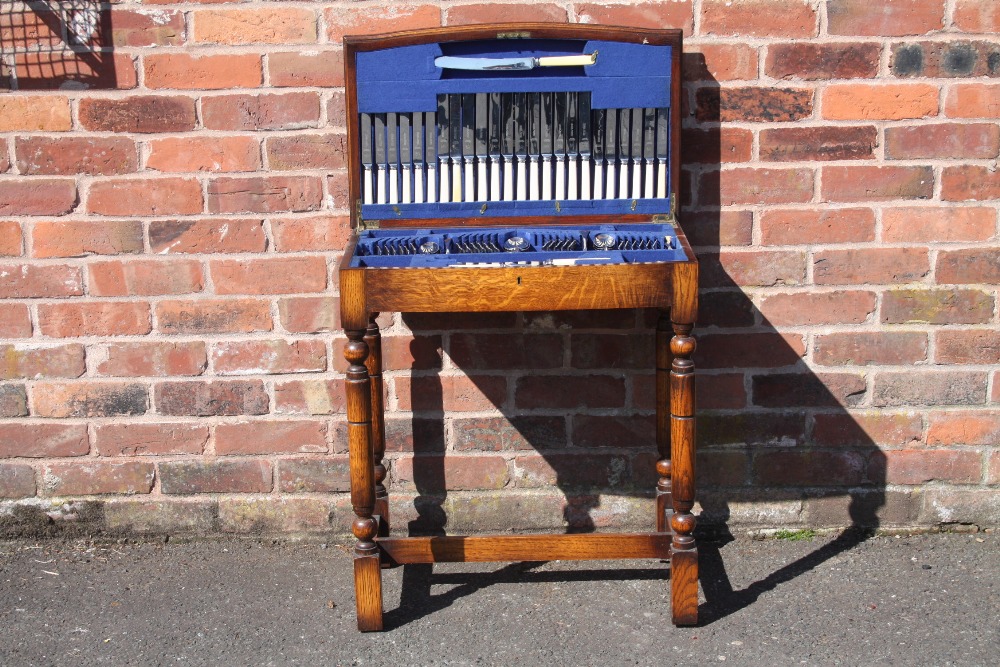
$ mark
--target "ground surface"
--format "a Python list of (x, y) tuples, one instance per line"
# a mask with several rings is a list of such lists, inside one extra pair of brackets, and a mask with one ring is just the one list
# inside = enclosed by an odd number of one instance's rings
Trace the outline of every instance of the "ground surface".
[(680, 630), (671, 626), (664, 566), (656, 562), (507, 564), (415, 566), (383, 572), (388, 632), (362, 635), (355, 630), (350, 555), (336, 544), (211, 541), (176, 543), (0, 542), (0, 665), (571, 665), (575, 666), (736, 664), (741, 665), (1000, 665), (1000, 534), (973, 535), (943, 534), (868, 539), (739, 540), (702, 546), (702, 626)]

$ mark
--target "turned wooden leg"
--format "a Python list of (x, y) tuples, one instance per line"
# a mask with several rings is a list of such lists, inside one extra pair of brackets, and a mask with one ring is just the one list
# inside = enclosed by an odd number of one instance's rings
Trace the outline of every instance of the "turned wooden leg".
[(670, 349), (671, 326), (669, 318), (669, 311), (663, 310), (660, 314), (656, 330), (656, 442), (658, 453), (656, 470), (659, 477), (656, 489), (656, 532), (665, 532), (669, 530), (669, 517), (672, 511), (671, 488), (670, 434), (671, 422), (670, 397), (670, 373), (673, 356)]
[(673, 512), (670, 523), (673, 531), (671, 565), (671, 594), (673, 622), (678, 625), (692, 625), (697, 623), (698, 581), (698, 554), (694, 534), (696, 520), (691, 511), (694, 505), (695, 485), (695, 387), (694, 364), (691, 357), (695, 349), (695, 340), (690, 335), (693, 324), (673, 322), (673, 328), (675, 335), (669, 344), (673, 355), (671, 375), (671, 484)]
[(374, 539), (377, 533), (377, 522), (373, 517), (375, 502), (375, 476), (372, 443), (372, 404), (371, 383), (365, 363), (368, 356), (368, 346), (363, 339), (365, 331), (347, 331), (348, 342), (345, 348), (345, 356), (350, 365), (347, 371), (346, 382), (347, 416), (351, 479), (351, 499), (356, 518), (351, 529), (358, 540), (355, 548), (354, 567), (358, 628), (363, 631), (374, 631), (383, 629), (380, 557)]
[(373, 313), (370, 317), (364, 340), (369, 349), (366, 365), (370, 380), (371, 394), (371, 436), (373, 452), (375, 491), (375, 499), (374, 514), (378, 516), (378, 536), (388, 537), (390, 529), (388, 495), (384, 482), (386, 478), (386, 469), (383, 463), (385, 448), (384, 413), (382, 370), (381, 337), (378, 325), (376, 321), (377, 313)]

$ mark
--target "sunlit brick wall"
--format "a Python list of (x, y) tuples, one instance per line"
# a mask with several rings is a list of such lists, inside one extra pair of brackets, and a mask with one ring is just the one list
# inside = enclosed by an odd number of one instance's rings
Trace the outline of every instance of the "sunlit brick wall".
[[(684, 28), (685, 42), (683, 225), (702, 259), (702, 312), (699, 324), (699, 489), (704, 523), (727, 521), (731, 527), (1000, 524), (1000, 332), (997, 314), (1000, 78), (1000, 3), (989, 0), (690, 0), (626, 3), (121, 2), (0, 3), (0, 530), (7, 533), (346, 532), (350, 521), (336, 266), (348, 236), (342, 35), (475, 22), (542, 20)], [(470, 530), (653, 525), (653, 312), (614, 311), (442, 316), (383, 314), (390, 482), (397, 527), (414, 521)]]

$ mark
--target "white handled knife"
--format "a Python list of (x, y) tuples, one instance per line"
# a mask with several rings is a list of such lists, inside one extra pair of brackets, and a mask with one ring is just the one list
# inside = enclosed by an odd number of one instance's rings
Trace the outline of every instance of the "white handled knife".
[(451, 56), (440, 56), (434, 59), (435, 66), (444, 69), (454, 69), (483, 71), (488, 70), (529, 70), (540, 67), (588, 66), (596, 63), (598, 51), (589, 54), (562, 56), (524, 57), (508, 58), (486, 58)]

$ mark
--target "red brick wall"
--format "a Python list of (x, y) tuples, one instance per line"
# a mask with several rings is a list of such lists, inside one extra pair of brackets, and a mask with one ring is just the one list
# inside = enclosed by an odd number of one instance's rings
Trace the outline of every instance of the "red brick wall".
[[(4, 531), (345, 531), (349, 521), (336, 267), (347, 236), (341, 35), (478, 21), (549, 20), (682, 27), (686, 38), (684, 225), (703, 259), (703, 314), (699, 325), (700, 477), (704, 516), (739, 527), (1000, 524), (1000, 329), (997, 316), (1000, 77), (1000, 8), (989, 0), (689, 0), (605, 4), (565, 3), (143, 2), (123, 0), (102, 15), (93, 38), (109, 47), (86, 59), (58, 51), (62, 34), (43, 16), (0, 14), (4, 88), (17, 76), (17, 90), (0, 91), (0, 519)], [(384, 315), (390, 471), (398, 521), (449, 518), (449, 528), (465, 530), (599, 525), (651, 526), (653, 313), (631, 311), (447, 317)], [(14, 47), (45, 43), (54, 53), (25, 55)]]

